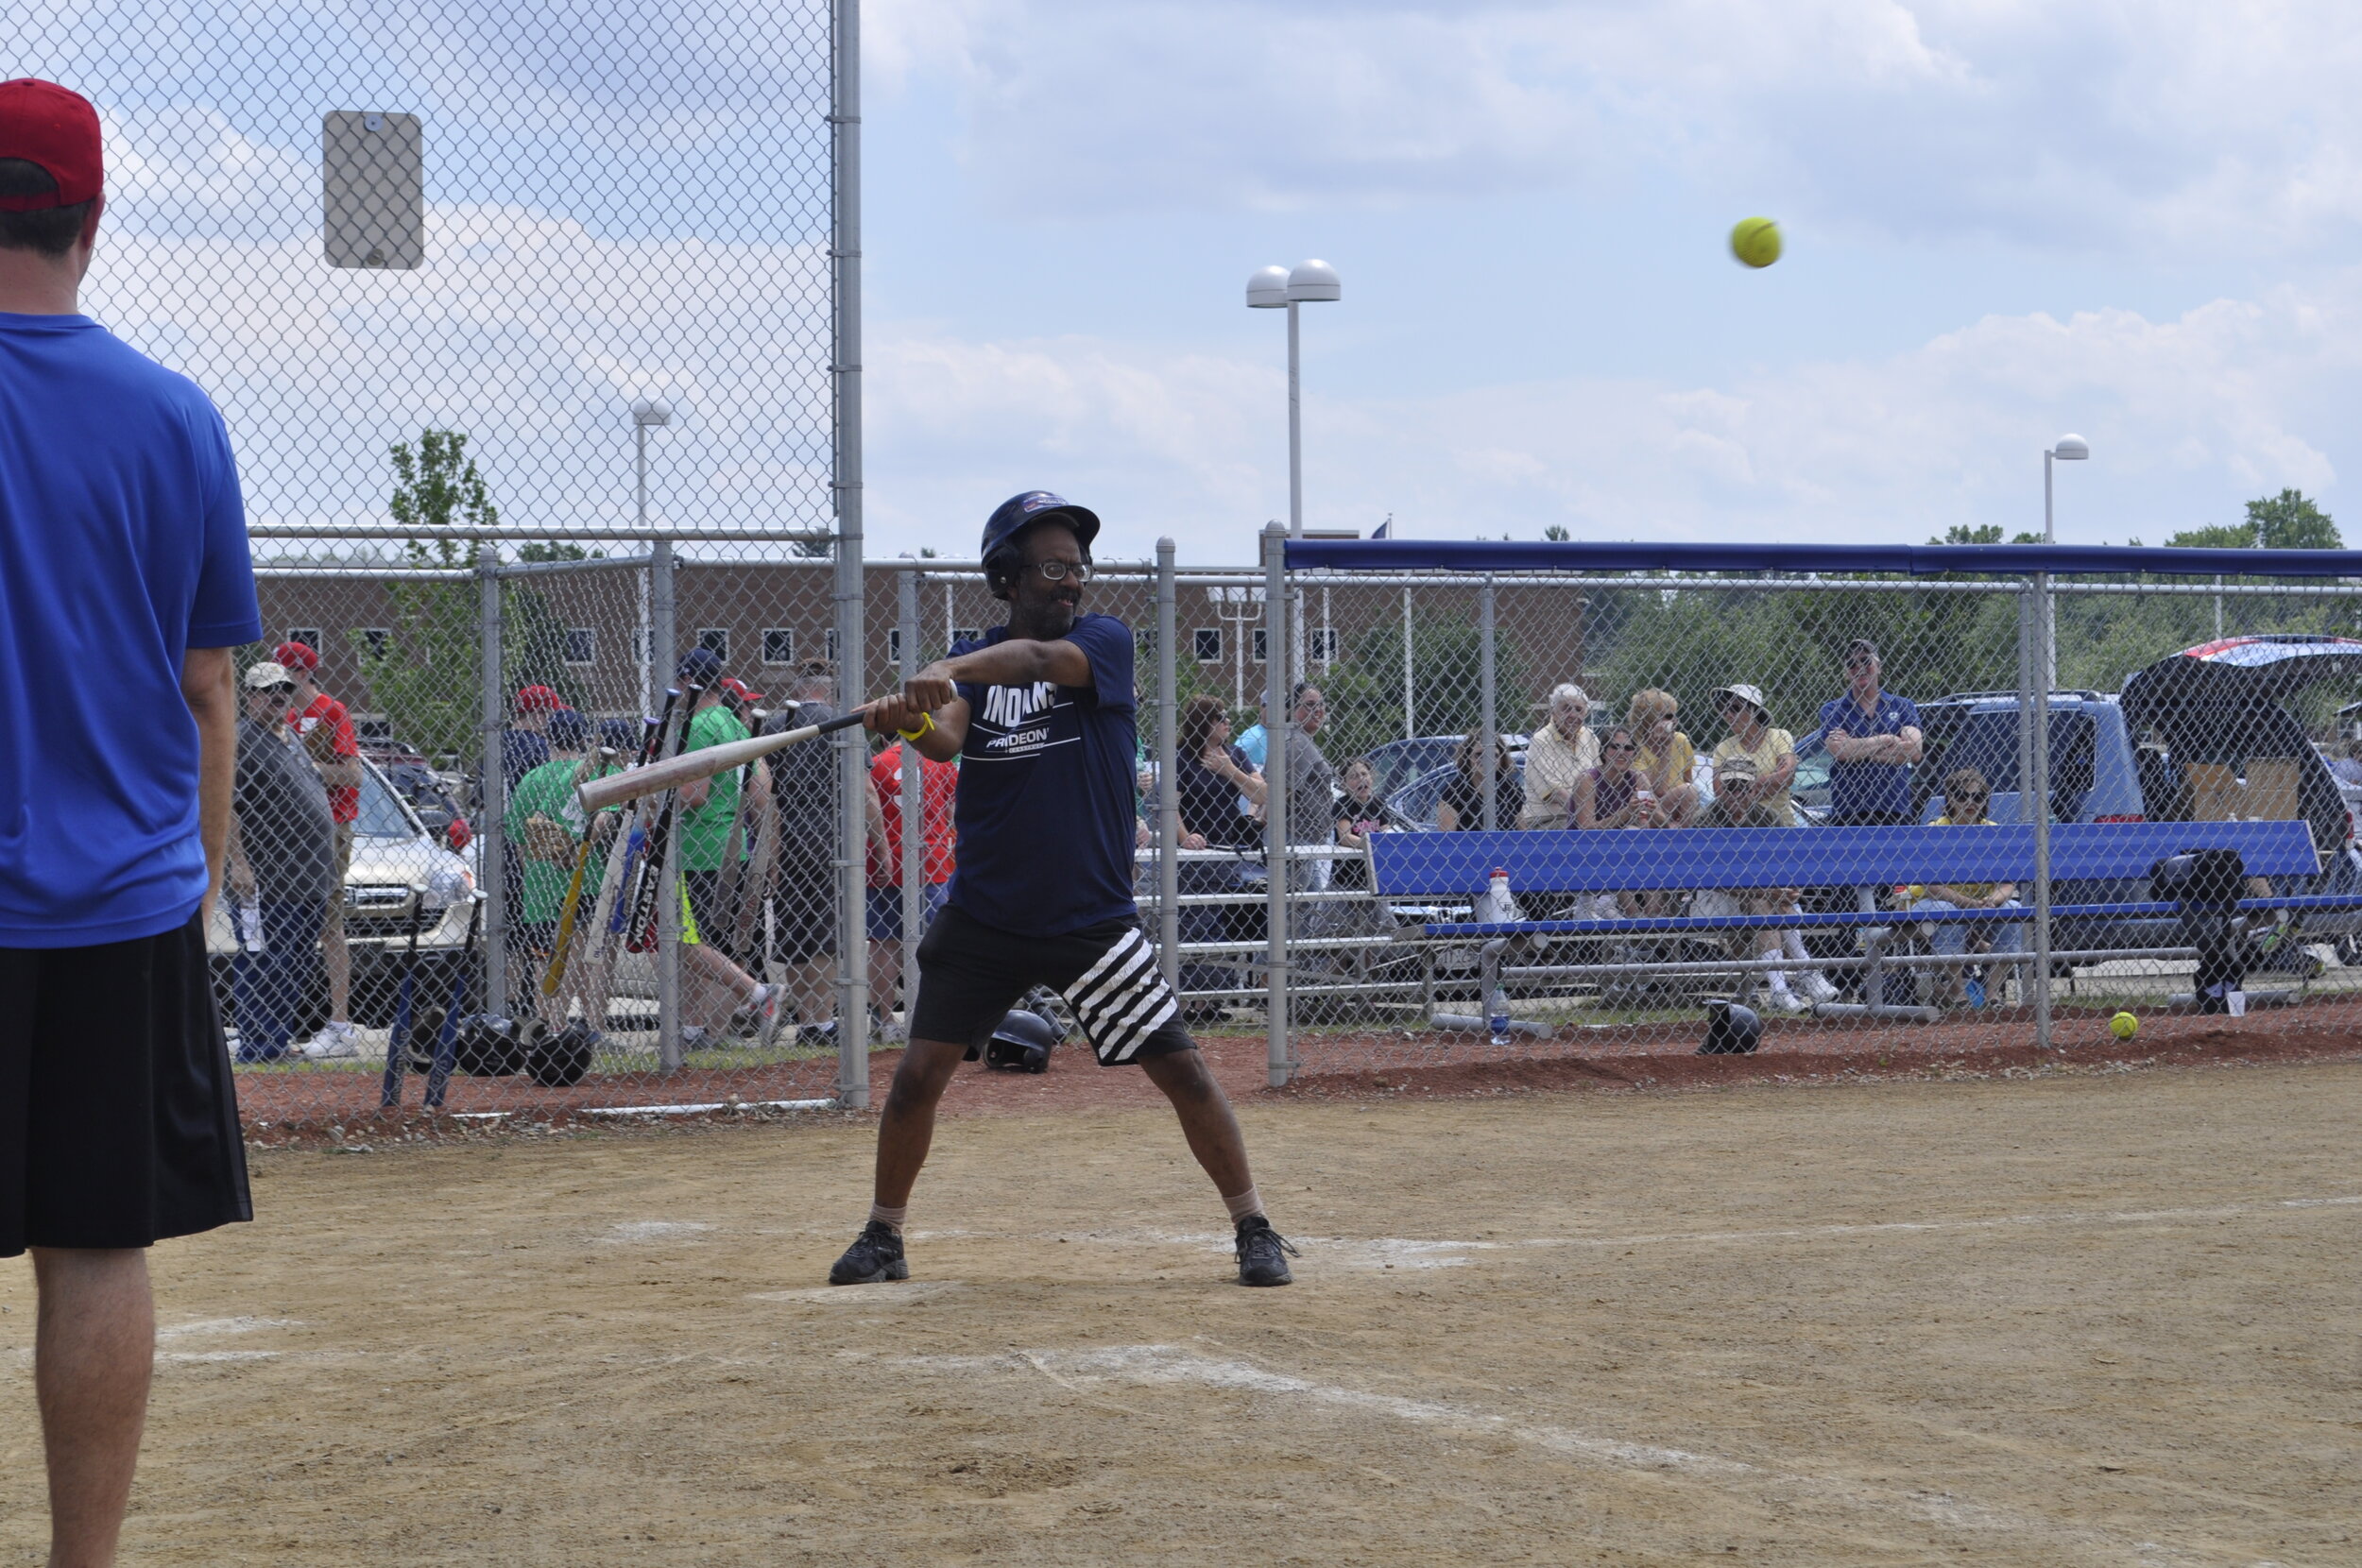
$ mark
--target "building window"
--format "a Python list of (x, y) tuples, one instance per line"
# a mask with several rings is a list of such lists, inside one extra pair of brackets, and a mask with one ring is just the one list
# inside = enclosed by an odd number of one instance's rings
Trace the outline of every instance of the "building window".
[(321, 629), (316, 626), (294, 626), (286, 629), (283, 640), (303, 643), (325, 660), (327, 652)]
[(1224, 635), (1221, 627), (1199, 627), (1193, 631), (1193, 656), (1200, 664), (1219, 664), (1224, 657), (1223, 646)]
[(971, 627), (955, 627), (951, 633), (953, 646), (966, 640), (970, 642), (981, 640), (983, 634), (981, 628)]
[(564, 635), (563, 661), (570, 666), (590, 666), (595, 663), (596, 650), (596, 628), (576, 626), (567, 628)]
[(1265, 663), (1267, 652), (1267, 627), (1257, 626), (1252, 629), (1252, 657), (1255, 663)]
[(1338, 641), (1336, 628), (1327, 626), (1311, 628), (1309, 655), (1311, 660), (1325, 665), (1336, 661)]
[(832, 627), (827, 631), (825, 639), (826, 658), (832, 664), (838, 659), (838, 632)]
[(709, 627), (699, 629), (697, 636), (697, 647), (711, 652), (727, 666), (729, 658), (730, 636), (727, 628)]
[(379, 627), (357, 628), (353, 634), (366, 656), (379, 660), (387, 658), (391, 652), (392, 632), (390, 628)]
[(899, 627), (888, 628), (887, 639), (887, 656), (889, 663), (899, 667), (902, 657), (903, 641), (902, 631)]
[(762, 634), (762, 661), (767, 666), (785, 666), (795, 663), (796, 638), (792, 628), (765, 628)]

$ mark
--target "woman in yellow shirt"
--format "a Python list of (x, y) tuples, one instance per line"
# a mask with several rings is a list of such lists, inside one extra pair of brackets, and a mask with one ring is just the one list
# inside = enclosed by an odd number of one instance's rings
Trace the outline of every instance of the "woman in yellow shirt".
[(1628, 707), (1628, 723), (1639, 749), (1633, 762), (1654, 799), (1662, 826), (1689, 827), (1701, 803), (1694, 781), (1695, 750), (1688, 737), (1678, 729), (1679, 701), (1662, 689), (1648, 688), (1634, 693)]

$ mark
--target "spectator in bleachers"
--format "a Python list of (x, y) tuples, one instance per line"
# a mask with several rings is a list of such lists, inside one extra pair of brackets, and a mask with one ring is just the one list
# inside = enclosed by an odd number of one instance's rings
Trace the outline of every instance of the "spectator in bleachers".
[(1237, 736), (1234, 744), (1246, 759), (1249, 766), (1259, 772), (1266, 765), (1268, 751), (1268, 702), (1259, 702), (1258, 706), (1258, 722)]
[[(1481, 733), (1473, 731), (1462, 738), (1455, 754), (1455, 774), (1443, 790), (1437, 808), (1437, 826), (1442, 831), (1486, 829), (1481, 752), (1484, 741)], [(1524, 789), (1517, 777), (1507, 743), (1496, 735), (1493, 740), (1492, 785), (1495, 798), (1492, 827), (1504, 829), (1515, 827), (1525, 802)]]
[(1832, 826), (1908, 826), (1911, 822), (1911, 765), (1922, 758), (1923, 739), (1919, 713), (1913, 702), (1881, 690), (1881, 660), (1878, 648), (1869, 639), (1856, 639), (1846, 647), (1843, 663), (1847, 693), (1823, 705), (1819, 715), (1824, 743), (1833, 762), (1829, 783)]
[(297, 687), (290, 672), (274, 661), (253, 665), (246, 673), (225, 863), (238, 952), (232, 966), (232, 999), (240, 1062), (274, 1061), (287, 1055), (293, 1031), (311, 997), (322, 913), (337, 884), (334, 865), (335, 827), (323, 780), (283, 721)]
[(1694, 780), (1695, 752), (1689, 738), (1678, 728), (1679, 704), (1671, 693), (1652, 687), (1635, 692), (1629, 703), (1627, 722), (1637, 748), (1633, 763), (1647, 780), (1664, 826), (1687, 826), (1702, 804)]
[[(1387, 829), (1387, 809), (1376, 794), (1376, 769), (1366, 757), (1357, 757), (1346, 763), (1340, 775), (1342, 793), (1336, 807), (1336, 840), (1340, 846), (1355, 852), (1357, 857), (1366, 852), (1371, 835)], [(1339, 861), (1332, 886), (1344, 890), (1366, 890), (1371, 886), (1366, 860), (1356, 858)]]
[[(574, 792), (594, 771), (586, 764), (590, 738), (587, 722), (573, 710), (559, 710), (544, 731), (550, 744), (551, 758), (526, 774), (506, 795), (505, 827), (511, 857), (521, 862), (520, 899), (512, 908), (512, 949), (545, 963), (553, 955), (556, 920), (572, 878), (587, 819)], [(586, 883), (595, 889), (595, 880), (586, 869)]]
[[(772, 957), (787, 967), (801, 1021), (797, 1039), (806, 1046), (835, 1042), (835, 964), (839, 897), (834, 863), (838, 857), (839, 764), (833, 745), (808, 742), (779, 753), (770, 775), (776, 823), (767, 875), (759, 876), (771, 892)], [(798, 668), (792, 709), (774, 713), (762, 725), (766, 735), (835, 718), (836, 666), (826, 660), (807, 660)], [(873, 793), (861, 791), (870, 843), (877, 844), (882, 833), (882, 817)]]
[[(1186, 850), (1232, 850), (1256, 844), (1260, 834), (1257, 822), (1240, 809), (1242, 799), (1259, 809), (1267, 797), (1266, 783), (1231, 739), (1229, 716), (1222, 701), (1199, 694), (1183, 706), (1176, 725), (1175, 790), (1181, 828), (1180, 846)], [(1184, 860), (1178, 867), (1178, 891), (1183, 895), (1218, 895), (1241, 893), (1243, 885), (1238, 860)], [(1182, 905), (1177, 917), (1181, 942), (1218, 942), (1235, 937), (1233, 908), (1218, 904)], [(1184, 992), (1225, 991), (1238, 987), (1239, 974), (1234, 964), (1203, 959), (1183, 962), (1179, 972)], [(1188, 1004), (1191, 1018), (1203, 1020), (1221, 1015), (1220, 1004), (1202, 1001)]]
[(1718, 795), (1723, 788), (1721, 778), (1729, 761), (1743, 758), (1753, 765), (1754, 775), (1754, 799), (1769, 809), (1782, 826), (1793, 826), (1796, 821), (1789, 791), (1797, 765), (1792, 734), (1771, 724), (1762, 690), (1752, 684), (1739, 683), (1716, 690), (1717, 710), (1731, 733), (1716, 746), (1712, 757)]
[[(1974, 938), (1983, 949), (2001, 955), (2023, 952), (2026, 927), (2017, 920), (1968, 921), (1948, 920), (1928, 926), (1930, 948), (1939, 955), (1962, 955)], [(2015, 883), (1917, 884), (1908, 889), (1912, 912), (1961, 910), (2011, 910), (2020, 908)], [(1974, 766), (1958, 769), (1944, 777), (1944, 812), (1934, 820), (1934, 826), (1997, 826), (1984, 814), (1992, 792), (1984, 775)], [(1966, 972), (1961, 966), (1947, 966), (1938, 971), (1940, 994), (1954, 1004), (1964, 998)]]
[(1592, 703), (1582, 686), (1564, 682), (1551, 690), (1548, 699), (1549, 722), (1531, 739), (1524, 764), (1523, 806), (1515, 826), (1531, 829), (1562, 829), (1569, 825), (1576, 780), (1600, 763), (1600, 737), (1586, 724)]
[(1573, 827), (1580, 829), (1652, 827), (1665, 825), (1648, 779), (1634, 766), (1637, 746), (1631, 727), (1616, 724), (1601, 735), (1601, 762), (1577, 778), (1571, 815)]
[[(1700, 812), (1694, 825), (1701, 827), (1778, 828), (1790, 825), (1771, 803), (1753, 758), (1742, 754), (1725, 758), (1717, 770), (1715, 797)], [(1692, 899), (1690, 913), (1702, 917), (1796, 913), (1801, 891), (1791, 888), (1752, 888), (1733, 890), (1702, 889)], [(1803, 957), (1800, 932), (1773, 928), (1727, 930), (1722, 939), (1733, 957), (1779, 961), (1789, 939), (1795, 939), (1794, 956)], [(1787, 970), (1772, 969), (1764, 975), (1772, 1005), (1791, 1013), (1804, 1012), (1809, 1001), (1797, 996)], [(1837, 990), (1817, 970), (1804, 970), (1800, 982), (1812, 1001), (1833, 999)]]
[[(1334, 771), (1314, 738), (1325, 724), (1327, 712), (1324, 693), (1309, 682), (1298, 682), (1291, 691), (1292, 722), (1287, 736), (1288, 834), (1290, 844), (1327, 846), (1333, 842)], [(1298, 858), (1292, 882), (1300, 891), (1323, 891), (1329, 885), (1331, 861), (1325, 856)]]

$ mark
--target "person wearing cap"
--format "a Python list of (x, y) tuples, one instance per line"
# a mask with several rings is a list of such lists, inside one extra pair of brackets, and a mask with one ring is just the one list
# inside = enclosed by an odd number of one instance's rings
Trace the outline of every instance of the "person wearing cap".
[(307, 1058), (317, 1060), (357, 1057), (360, 1034), (350, 1017), (351, 962), (345, 928), (344, 882), (351, 861), (357, 818), (361, 764), (356, 734), (345, 705), (324, 692), (317, 681), (320, 655), (301, 640), (280, 643), (273, 658), (292, 675), (295, 687), (286, 721), (319, 771), (336, 827), (334, 843), (335, 877), (323, 913), (319, 940), (328, 984), (330, 1018), (301, 1050)]
[[(742, 794), (741, 770), (733, 769), (682, 785), (677, 793), (676, 845), (694, 940), (684, 935), (684, 1037), (693, 1044), (718, 1039), (741, 1006), (753, 1014), (761, 1037), (767, 1041), (778, 1022), (786, 988), (763, 982), (742, 967), (736, 958), (737, 911), (724, 906), (723, 867), (729, 853), (744, 855), (744, 833), (736, 835)], [(676, 670), (683, 690), (695, 691), (682, 748), (686, 753), (750, 738), (732, 711), (721, 657), (702, 645), (684, 656)], [(767, 788), (767, 764), (758, 760), (752, 767), (758, 799)]]
[(1771, 810), (1784, 827), (1796, 824), (1789, 789), (1797, 767), (1793, 735), (1770, 724), (1768, 708), (1761, 689), (1751, 684), (1738, 683), (1715, 690), (1716, 710), (1730, 733), (1717, 744), (1711, 758), (1718, 793), (1724, 766), (1734, 758), (1743, 757), (1753, 763), (1755, 775), (1754, 797)]
[(1523, 802), (1515, 826), (1529, 829), (1556, 829), (1569, 827), (1577, 780), (1600, 764), (1600, 740), (1586, 723), (1592, 705), (1587, 692), (1578, 684), (1564, 682), (1551, 689), (1547, 700), (1549, 721), (1530, 741), (1524, 763)]
[(529, 684), (520, 689), (515, 695), (513, 721), (501, 737), (505, 788), (512, 793), (524, 775), (551, 760), (552, 747), (547, 735), (552, 716), (564, 707), (556, 690), (543, 684)]
[[(1017, 1003), (1036, 984), (1061, 992), (1103, 1067), (1138, 1066), (1176, 1109), (1188, 1144), (1232, 1216), (1240, 1283), (1256, 1287), (1288, 1284), (1287, 1245), (1264, 1215), (1236, 1116), (1190, 1036), (1141, 929), (1134, 893), (1137, 719), (1134, 634), (1120, 619), (1081, 610), (1099, 518), (1048, 491), (1027, 491), (1001, 504), (986, 520), (980, 552), (988, 591), (1009, 605), (1007, 623), (960, 642), (867, 708), (868, 728), (897, 734), (933, 760), (961, 762), (954, 802), (956, 864), (946, 905), (918, 946), (920, 983), (904, 1052), (881, 1117), (873, 1202), (868, 1222), (828, 1276), (840, 1286), (909, 1277), (903, 1235), (912, 1191), (933, 1137), (936, 1106), (968, 1051), (980, 1051)], [(1328, 837), (1328, 798), (1322, 791), (1319, 840)]]
[(1855, 639), (1842, 657), (1847, 692), (1823, 706), (1820, 716), (1823, 743), (1833, 760), (1830, 778), (1830, 821), (1833, 826), (1906, 826), (1912, 823), (1910, 768), (1922, 756), (1923, 741), (1920, 715), (1912, 701), (1880, 690), (1881, 663), (1878, 648), (1869, 639)]
[(247, 671), (227, 853), (227, 885), (234, 905), (231, 926), (239, 948), (231, 972), (239, 1062), (282, 1060), (316, 983), (318, 933), (329, 896), (335, 888), (335, 827), (320, 775), (283, 720), (297, 689), (290, 671), (277, 662), (262, 662)]
[[(252, 1218), (233, 1080), (206, 957), (206, 918), (224, 870), (240, 706), (233, 650), (263, 638), (234, 456), (223, 419), (204, 392), (80, 315), (79, 293), (105, 205), (100, 119), (89, 100), (51, 81), (0, 82), (0, 666), (10, 677), (0, 730), (0, 1257), (31, 1252), (39, 1308), (30, 1338), (48, 1476), (53, 1564), (112, 1561), (135, 1468), (153, 1363), (154, 1310), (145, 1256), (151, 1243)], [(106, 700), (92, 701), (92, 671), (103, 665)]]

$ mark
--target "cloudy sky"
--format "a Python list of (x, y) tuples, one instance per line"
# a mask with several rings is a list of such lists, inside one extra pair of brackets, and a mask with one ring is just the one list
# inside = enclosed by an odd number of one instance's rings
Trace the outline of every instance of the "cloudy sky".
[[(881, 0), (870, 9), (867, 92), (874, 519), (886, 539), (956, 540), (982, 499), (1040, 482), (1092, 498), (1128, 545), (1161, 532), (1236, 556), (1245, 530), (1286, 510), (1282, 320), (1241, 305), (1250, 269), (1320, 255), (1341, 270), (1345, 299), (1305, 310), (1307, 516), (1316, 525), (1533, 537), (1554, 522), (1581, 537), (1924, 538), (1957, 522), (2040, 528), (2042, 448), (2069, 429), (2090, 439), (2095, 460), (2060, 472), (2062, 537), (2117, 541), (2238, 517), (2244, 498), (2295, 485), (2339, 509), (2353, 440), (2362, 144), (2354, 94), (2362, 11), (2307, 1), (2131, 0), (2068, 8), (2022, 0), (1599, 0), (1595, 2)], [(1788, 256), (1762, 273), (1729, 259), (1726, 230), (1752, 213), (1781, 221)]]
[[(1445, 535), (1922, 539), (1957, 523), (2040, 527), (2042, 448), (2069, 429), (2090, 439), (2095, 460), (2061, 471), (2060, 536), (2117, 542), (2238, 518), (2243, 499), (2295, 485), (2341, 512), (2353, 421), (2362, 196), (2362, 11), (2316, 0), (2126, 0), (2070, 7), (2019, 0), (869, 0), (864, 26), (869, 512), (873, 553), (968, 552), (983, 515), (1006, 493), (1045, 485), (1098, 506), (1123, 554), (1172, 533), (1191, 559), (1239, 560), (1287, 503), (1283, 318), (1242, 306), (1251, 269), (1319, 255), (1344, 275), (1345, 299), (1305, 312), (1307, 519), (1315, 525)], [(622, 520), (631, 505), (626, 400), (661, 393), (682, 409), (657, 449), (653, 510), (684, 525), (807, 522), (826, 497), (818, 343), (798, 297), (819, 277), (808, 30), (822, 0), (412, 0), (401, 7), (285, 0), (0, 1), (8, 65), (84, 85), (109, 116), (115, 230), (90, 292), (94, 314), (209, 385), (230, 413), (262, 516), (381, 517), (385, 441), (429, 420), (469, 428), (513, 518)], [(317, 263), (318, 113), (335, 107), (415, 110), (427, 122), (430, 265), (408, 275), (331, 273)], [(1758, 213), (1783, 224), (1789, 254), (1760, 273), (1728, 258), (1729, 225)]]

